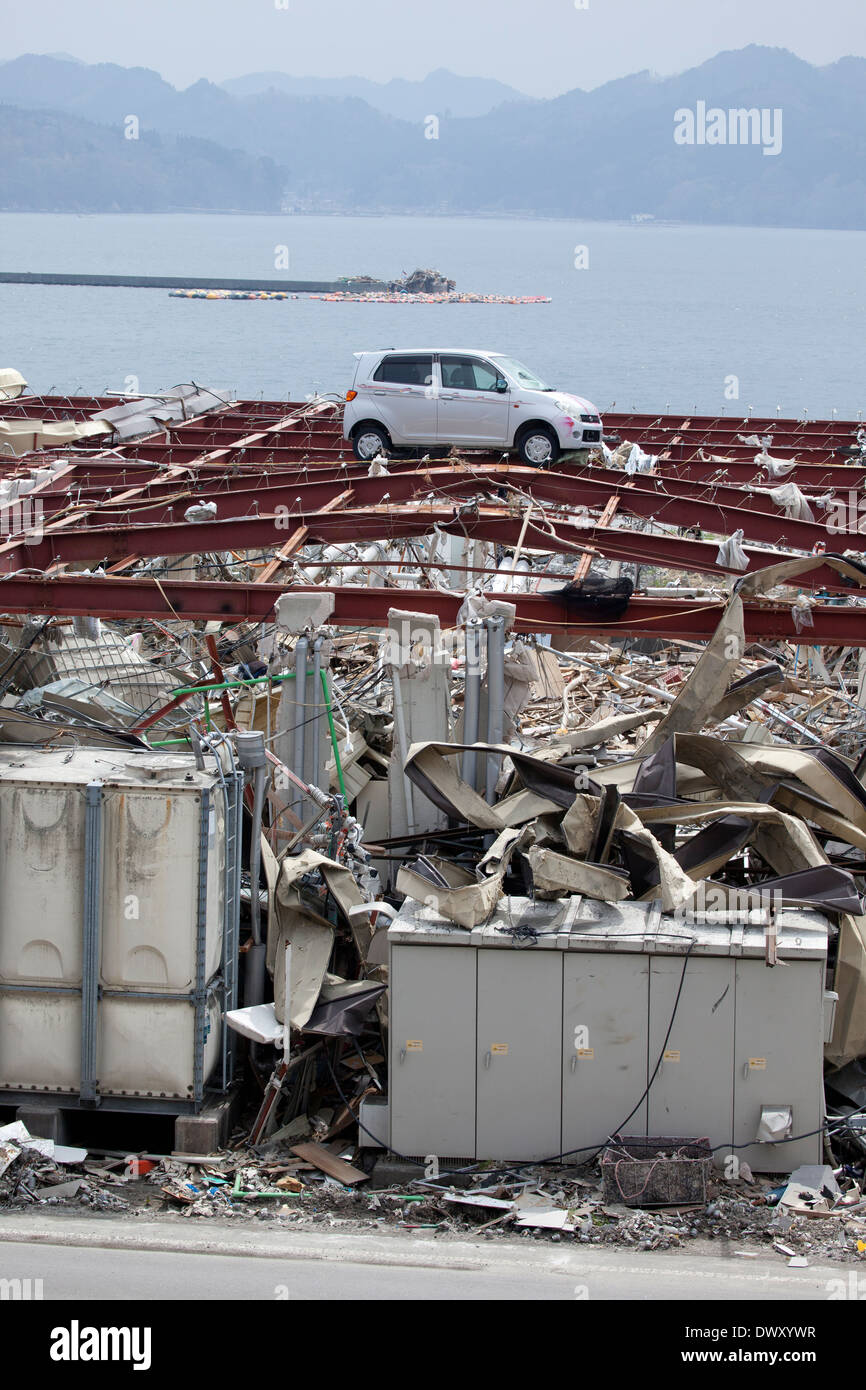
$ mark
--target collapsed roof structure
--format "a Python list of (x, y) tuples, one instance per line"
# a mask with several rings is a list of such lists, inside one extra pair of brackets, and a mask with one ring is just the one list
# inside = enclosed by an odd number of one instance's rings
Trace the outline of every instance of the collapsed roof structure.
[[(866, 702), (866, 576), (859, 519), (866, 480), (866, 435), (857, 423), (606, 414), (604, 448), (539, 471), (487, 452), (356, 462), (341, 434), (340, 401), (244, 402), (191, 385), (142, 399), (24, 395), (3, 401), (2, 426), (18, 443), (0, 452), (0, 740), (38, 768), (39, 752), (83, 746), (158, 751), (246, 773), (244, 878), (237, 874), (243, 960), (222, 1000), (224, 1016), (249, 1038), (287, 1044), (253, 1131), (254, 1140), (303, 1116), (323, 1087), (343, 1102), (342, 1132), (383, 1089), (389, 1013), (387, 923), (402, 903), (421, 904), (440, 933), (482, 931), (505, 902), (595, 903), (614, 912), (654, 903), (657, 915), (639, 928), (643, 942), (676, 917), (680, 940), (708, 920), (761, 926), (764, 965), (783, 965), (797, 925), (773, 926), (783, 911), (821, 917), (826, 987), (837, 1007), (825, 1040), (843, 1152), (862, 1157), (845, 1070), (866, 1054), (866, 917), (862, 911)], [(744, 1122), (748, 1140), (726, 1133), (714, 1146), (785, 1142), (797, 1133), (797, 1116), (778, 1121), (771, 1062), (768, 1079)], [(5, 1076), (0, 1043), (0, 1088), (28, 1090), (27, 1078)], [(233, 925), (223, 913), (222, 951), (239, 949)], [(540, 944), (526, 921), (510, 944)], [(206, 1102), (199, 1075), (192, 1111)], [(600, 941), (613, 919), (595, 916)], [(391, 939), (406, 942), (405, 915)]]

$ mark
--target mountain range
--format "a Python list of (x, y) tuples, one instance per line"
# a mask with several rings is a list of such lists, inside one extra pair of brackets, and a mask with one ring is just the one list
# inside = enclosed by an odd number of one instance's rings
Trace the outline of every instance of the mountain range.
[(498, 106), (510, 102), (528, 102), (532, 99), (513, 88), (495, 80), (456, 75), (445, 69), (437, 69), (418, 82), (397, 77), (384, 84), (361, 77), (322, 78), (297, 77), (278, 72), (261, 72), (223, 81), (220, 85), (232, 95), (243, 97), (258, 95), (273, 90), (290, 96), (357, 97), (381, 112), (407, 121), (423, 121), (430, 113), (464, 118), (484, 115)]
[[(421, 82), (369, 83), (367, 79), (299, 79), (264, 72), (218, 85), (203, 79), (180, 91), (151, 70), (29, 54), (0, 65), (0, 113), (6, 138), (0, 173), (0, 208), (163, 211), (177, 208), (512, 215), (622, 219), (638, 213), (679, 221), (861, 229), (866, 227), (866, 59), (845, 58), (827, 67), (814, 66), (781, 49), (754, 46), (720, 54), (686, 73), (664, 79), (644, 71), (586, 92), (578, 89), (549, 100), (531, 100), (505, 85), (438, 71)], [(780, 110), (779, 152), (771, 159), (758, 144), (675, 143), (675, 112), (700, 110), (704, 108)], [(126, 139), (130, 115), (136, 118), (141, 138)]]

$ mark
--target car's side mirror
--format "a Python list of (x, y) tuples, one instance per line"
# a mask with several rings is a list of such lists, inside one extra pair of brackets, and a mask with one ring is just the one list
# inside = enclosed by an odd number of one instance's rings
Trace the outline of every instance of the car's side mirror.
[(503, 378), (498, 378), (493, 389), (499, 393), (505, 393), (509, 390), (507, 380)]

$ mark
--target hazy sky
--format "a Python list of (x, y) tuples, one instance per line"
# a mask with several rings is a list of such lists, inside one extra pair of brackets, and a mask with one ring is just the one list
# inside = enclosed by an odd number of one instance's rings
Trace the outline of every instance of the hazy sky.
[(65, 52), (89, 62), (107, 61), (153, 68), (179, 87), (205, 76), (215, 81), (253, 71), (280, 70), (300, 76), (364, 75), (380, 82), (395, 76), (418, 79), (436, 67), (497, 78), (535, 96), (554, 95), (577, 86), (586, 88), (646, 68), (666, 75), (695, 65), (721, 50), (757, 43), (785, 47), (819, 65), (848, 54), (866, 56), (866, 0), (621, 0), (371, 0), (29, 0), (0, 0), (3, 58), (26, 52)]

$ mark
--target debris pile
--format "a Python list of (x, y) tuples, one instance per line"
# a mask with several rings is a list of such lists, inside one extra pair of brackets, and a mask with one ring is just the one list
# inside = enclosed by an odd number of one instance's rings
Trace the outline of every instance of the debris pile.
[[(210, 1156), (65, 1157), (4, 1129), (0, 1201), (14, 1205), (70, 1200), (190, 1214), (351, 1220), (665, 1248), (702, 1236), (791, 1249), (789, 1258), (861, 1256), (865, 1089), (857, 1069), (866, 1053), (866, 915), (863, 904), (866, 833), (866, 688), (863, 551), (823, 542), (835, 499), (864, 483), (864, 453), (857, 436), (737, 429), (623, 417), (623, 442), (543, 472), (486, 453), (359, 464), (344, 457), (335, 403), (238, 403), (195, 386), (124, 403), (5, 400), (12, 431), (76, 425), (79, 440), (0, 463), (2, 497), (40, 502), (41, 516), (12, 517), (0, 549), (0, 738), (5, 762), (21, 766), (58, 747), (73, 770), (82, 748), (161, 751), (199, 767), (205, 754), (244, 783), (242, 862), (236, 874), (237, 932), (223, 937), (233, 992), (223, 1020), (238, 1046), (218, 1092), (242, 1076), (249, 1106), (234, 1147)], [(550, 904), (657, 905), (688, 933), (707, 920), (729, 931), (741, 916), (766, 928), (766, 968), (776, 968), (776, 913), (817, 910), (830, 925), (826, 985), (837, 1005), (826, 1043), (830, 1176), (793, 1174), (788, 1184), (704, 1174), (710, 1189), (665, 1211), (631, 1209), (601, 1189), (599, 1167), (470, 1168), (452, 1191), (447, 1176), (371, 1191), (375, 1153), (361, 1115), (388, 1095), (389, 1017), (388, 926), (406, 899), (432, 906), (446, 923), (471, 932), (518, 897), (537, 915), (516, 925), (511, 945), (536, 950)], [(398, 294), (452, 294), (421, 271)], [(661, 1135), (661, 1156), (672, 1160), (682, 1139)]]
[(38, 1140), (7, 1127), (0, 1132), (0, 1210), (65, 1206), (137, 1217), (161, 1212), (187, 1218), (265, 1221), (300, 1228), (335, 1227), (399, 1232), (432, 1231), (442, 1238), (515, 1237), (567, 1241), (645, 1252), (703, 1247), (704, 1242), (716, 1242), (729, 1253), (753, 1258), (778, 1256), (780, 1263), (866, 1262), (866, 1205), (861, 1180), (852, 1179), (849, 1167), (792, 1173), (789, 1182), (775, 1185), (744, 1170), (736, 1181), (714, 1177), (704, 1200), (641, 1210), (607, 1198), (597, 1167), (573, 1168), (530, 1166), (457, 1175), (460, 1185), (451, 1185), (447, 1173), (437, 1180), (407, 1176), (404, 1182), (383, 1187), (347, 1162), (354, 1143), (293, 1145), (290, 1138), (189, 1159), (182, 1156), (89, 1157), (85, 1151), (53, 1150), (50, 1141)]
[(396, 280), (388, 283), (387, 287), (390, 292), (397, 293), (431, 295), (451, 292), (456, 289), (456, 281), (447, 278), (434, 269), (419, 269)]

